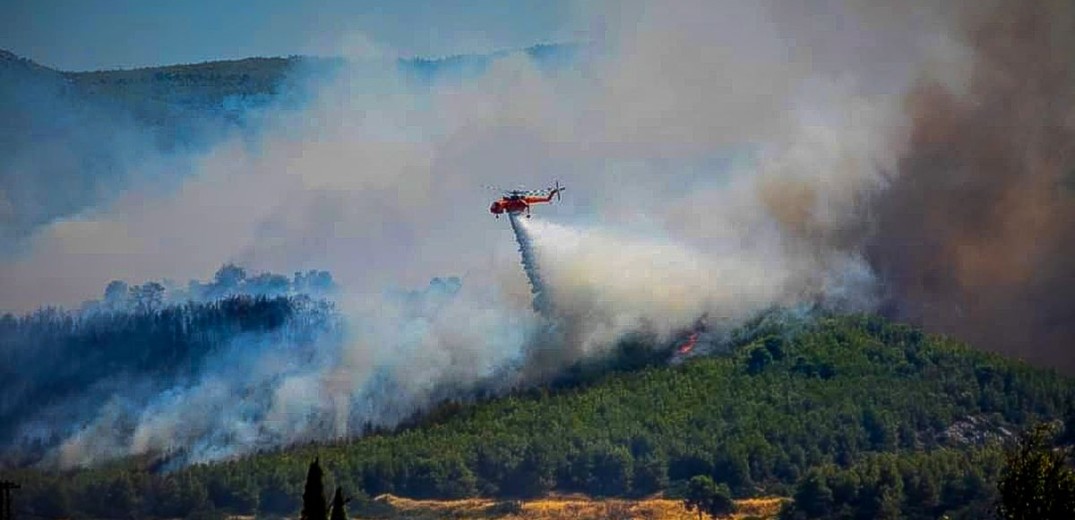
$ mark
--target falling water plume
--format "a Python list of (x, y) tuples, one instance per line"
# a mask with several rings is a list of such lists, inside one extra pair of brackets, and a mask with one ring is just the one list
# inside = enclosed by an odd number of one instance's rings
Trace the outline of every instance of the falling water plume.
[(509, 213), (509, 219), (518, 244), (523, 266), (528, 278), (533, 296), (533, 309), (541, 315), (547, 315), (549, 308), (547, 291), (540, 275), (532, 245), (532, 241), (528, 233), (524, 222), (520, 220), (519, 215), (514, 213)]

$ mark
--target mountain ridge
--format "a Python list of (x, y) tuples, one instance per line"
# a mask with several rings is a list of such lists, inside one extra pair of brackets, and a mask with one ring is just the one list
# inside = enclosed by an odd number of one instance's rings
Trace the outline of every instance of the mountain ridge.
[[(246, 65), (259, 62), (340, 62), (347, 60), (341, 56), (328, 56), (293, 54), (285, 56), (252, 56), (231, 59), (209, 60), (195, 62), (71, 71), (48, 66), (9, 50), (0, 48), (0, 62), (22, 63), (32, 68), (45, 70), (69, 76), (142, 72), (178, 72), (193, 71), (199, 69)], [(494, 59), (521, 52), (539, 60), (572, 55), (584, 44), (569, 43), (540, 43), (519, 49), (505, 49), (482, 53), (464, 53), (430, 57), (418, 56), (394, 59), (401, 64), (449, 64), (471, 59)]]

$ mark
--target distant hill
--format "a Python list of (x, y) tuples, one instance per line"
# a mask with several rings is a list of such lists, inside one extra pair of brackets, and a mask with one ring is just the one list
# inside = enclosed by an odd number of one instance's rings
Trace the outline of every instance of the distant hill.
[[(236, 123), (244, 110), (266, 106), (270, 101), (300, 103), (301, 79), (308, 77), (325, 77), (346, 64), (345, 59), (301, 56), (279, 57), (260, 57), (129, 69), (82, 72), (63, 72), (48, 68), (0, 49), (0, 72), (6, 67), (67, 84), (70, 90), (97, 100), (105, 100), (130, 111), (140, 120), (153, 126), (181, 125), (182, 119), (217, 114)], [(517, 51), (501, 51), (489, 54), (459, 55), (436, 58), (401, 59), (397, 61), (398, 70), (406, 77), (418, 81), (461, 78), (484, 71), (490, 63)], [(580, 46), (576, 44), (540, 44), (521, 50), (540, 66), (553, 67), (564, 64), (576, 55)], [(279, 96), (291, 96), (281, 101)]]
[(201, 119), (215, 119), (219, 122), (242, 126), (248, 111), (278, 103), (300, 106), (302, 99), (300, 71), (305, 74), (318, 70), (330, 70), (340, 64), (341, 60), (291, 57), (287, 58), (259, 58), (123, 70), (69, 73), (63, 73), (63, 77), (82, 93), (128, 110), (140, 121), (152, 127), (181, 127)]
[(656, 492), (676, 497), (689, 477), (703, 473), (729, 486), (737, 497), (810, 495), (814, 481), (827, 475), (838, 485), (823, 506), (860, 517), (979, 518), (991, 510), (1001, 458), (1000, 443), (1033, 421), (1064, 419), (1075, 428), (1075, 380), (869, 316), (823, 318), (807, 324), (760, 320), (737, 332), (729, 353), (668, 364), (667, 352), (638, 367), (638, 345), (623, 344), (620, 357), (605, 360), (598, 369), (580, 366), (556, 385), (472, 404), (447, 402), (394, 432), (370, 432), (361, 438), (303, 446), (160, 474), (136, 461), (62, 475), (23, 471), (0, 472), (0, 477), (22, 481), (35, 514), (106, 516), (174, 517), (209, 511), (232, 514), (287, 515), (298, 511), (306, 462), (319, 456), (328, 473), (328, 490), (337, 485), (361, 496), (352, 510), (387, 515), (384, 503), (361, 498), (387, 493), (416, 498), (455, 498), (481, 496), (508, 499), (542, 496), (552, 492), (617, 497), (647, 496)]
[(240, 125), (245, 111), (266, 106), (288, 93), (293, 97), (284, 101), (298, 102), (297, 70), (305, 74), (332, 69), (341, 64), (343, 60), (305, 57), (275, 58), (257, 58), (133, 69), (85, 72), (66, 72), (54, 70), (0, 49), (0, 80), (8, 83), (9, 88), (20, 84), (49, 82), (51, 92), (81, 103), (88, 103), (133, 116), (137, 122), (157, 130), (170, 129), (176, 134), (191, 134), (192, 127), (204, 126), (209, 118)]
[(26, 73), (35, 74), (52, 75), (57, 76), (62, 73), (43, 66), (27, 58), (20, 57), (13, 53), (0, 48), (0, 71), (17, 70), (21, 70)]
[[(346, 63), (342, 58), (293, 57), (257, 58), (121, 70), (85, 72), (60, 72), (0, 49), (0, 254), (18, 249), (21, 242), (41, 226), (108, 200), (139, 175), (182, 176), (188, 167), (180, 160), (163, 168), (142, 168), (146, 158), (162, 156), (182, 158), (177, 152), (202, 150), (228, 135), (248, 135), (260, 131), (265, 108), (301, 109), (310, 98), (311, 78), (329, 78)], [(395, 63), (400, 75), (418, 87), (437, 81), (457, 81), (482, 73), (493, 60), (510, 54), (506, 51), (492, 54), (400, 60)], [(576, 53), (578, 45), (539, 45), (524, 50), (540, 67), (556, 67), (568, 62)]]

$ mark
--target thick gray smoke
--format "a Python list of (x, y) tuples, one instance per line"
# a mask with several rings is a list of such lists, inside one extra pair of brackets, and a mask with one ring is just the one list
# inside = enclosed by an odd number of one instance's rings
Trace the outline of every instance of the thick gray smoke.
[[(224, 140), (191, 160), (194, 173), (169, 191), (151, 183), (134, 185), (92, 211), (42, 225), (33, 233), (23, 254), (0, 265), (0, 307), (24, 310), (43, 303), (77, 304), (112, 279), (206, 278), (223, 260), (275, 272), (328, 268), (342, 287), (337, 299), (345, 332), (309, 354), (258, 337), (233, 342), (189, 380), (168, 389), (123, 385), (91, 421), (40, 428), (68, 432), (59, 461), (82, 465), (125, 454), (186, 450), (202, 461), (284, 443), (359, 434), (364, 423), (391, 425), (441, 397), (483, 385), (509, 388), (582, 357), (601, 355), (626, 333), (643, 330), (668, 339), (692, 327), (702, 315), (728, 317), (720, 326), (732, 326), (771, 307), (821, 307), (840, 310), (887, 309), (931, 325), (930, 303), (941, 294), (944, 326), (969, 309), (977, 317), (1002, 316), (1004, 287), (1017, 287), (1028, 316), (1044, 302), (1060, 302), (1047, 320), (1057, 323), (1070, 305), (1044, 296), (1056, 283), (1068, 261), (1066, 191), (1045, 189), (1066, 170), (1070, 118), (1045, 118), (1071, 91), (1066, 46), (1072, 34), (1060, 2), (1044, 2), (1024, 23), (1005, 23), (1011, 4), (956, 2), (682, 0), (585, 4), (575, 24), (593, 28), (575, 60), (556, 68), (538, 67), (526, 53), (506, 53), (475, 73), (418, 86), (400, 75), (391, 52), (369, 44), (333, 79), (311, 78), (318, 95), (302, 113), (266, 113), (262, 136)], [(509, 183), (541, 188), (556, 177), (572, 185), (572, 197), (512, 223), (516, 240), (488, 214), (484, 184)], [(460, 277), (460, 289), (417, 299), (400, 296), (448, 274)], [(1018, 212), (986, 211), (958, 188), (970, 185), (987, 200)], [(1007, 237), (1003, 262), (985, 262), (997, 232)], [(1003, 342), (1038, 321), (1011, 318)], [(538, 287), (549, 317), (535, 314), (533, 287)], [(1021, 240), (1024, 227), (1049, 241)], [(988, 313), (970, 304), (985, 293)], [(524, 267), (519, 269), (516, 249), (524, 244)], [(1012, 177), (1012, 171), (1058, 173)], [(540, 285), (526, 277), (540, 267)], [(956, 248), (950, 237), (971, 237)], [(1005, 128), (1025, 129), (1016, 140)]]
[(1000, 2), (993, 10), (975, 8), (964, 29), (974, 52), (966, 82), (954, 88), (929, 78), (914, 86), (905, 104), (912, 121), (910, 139), (891, 185), (876, 199), (875, 227), (867, 249), (871, 263), (886, 282), (888, 313), (997, 351), (1075, 373), (1075, 283), (1071, 268), (1075, 255), (1075, 71), (1075, 5), (1065, 1), (1034, 2)]

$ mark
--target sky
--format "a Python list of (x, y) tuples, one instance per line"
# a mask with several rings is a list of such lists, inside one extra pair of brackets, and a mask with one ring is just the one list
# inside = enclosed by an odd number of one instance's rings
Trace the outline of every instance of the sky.
[(573, 7), (567, 0), (427, 0), (315, 0), (300, 2), (285, 0), (200, 0), (178, 1), (114, 0), (6, 0), (0, 3), (0, 47), (53, 68), (72, 71), (126, 68), (260, 56), (333, 55), (357, 45), (372, 47), (404, 57), (414, 56), (431, 57), (529, 46), (541, 42), (570, 40), (578, 37), (578, 30), (569, 26)]

